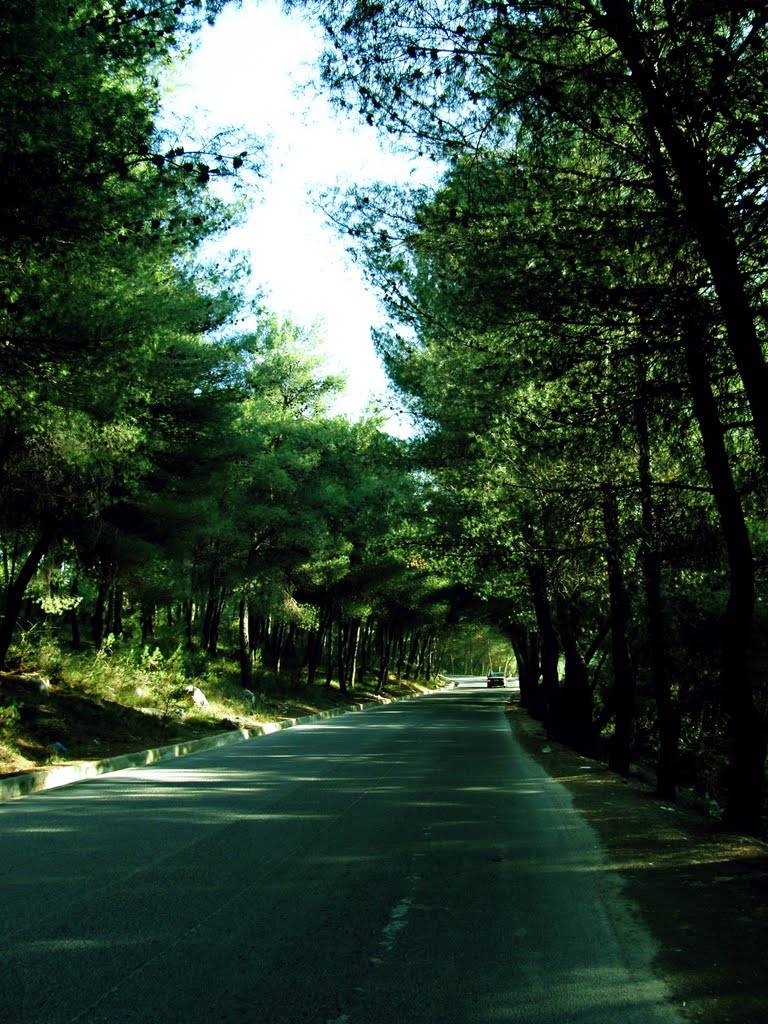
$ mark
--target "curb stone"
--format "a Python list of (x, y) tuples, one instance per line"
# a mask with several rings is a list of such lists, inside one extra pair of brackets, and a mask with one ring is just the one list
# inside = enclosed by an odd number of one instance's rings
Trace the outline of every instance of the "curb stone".
[[(58, 788), (93, 779), (101, 775), (133, 768), (139, 768), (188, 754), (230, 745), (298, 726), (355, 712), (361, 712), (369, 708), (415, 698), (425, 694), (416, 694), (412, 697), (400, 698), (381, 698), (378, 702), (359, 703), (308, 715), (215, 734), (201, 739), (185, 741), (96, 761), (84, 761), (73, 764), (0, 779), (0, 803), (51, 789)], [(448, 683), (444, 688), (449, 688), (454, 684)], [(424, 691), (430, 694), (441, 691)]]

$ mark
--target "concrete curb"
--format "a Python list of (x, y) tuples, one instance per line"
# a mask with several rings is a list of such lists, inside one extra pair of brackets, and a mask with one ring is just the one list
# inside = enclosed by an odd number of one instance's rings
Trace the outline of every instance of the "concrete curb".
[(97, 761), (85, 761), (70, 765), (0, 779), (0, 802), (8, 801), (43, 791), (90, 780), (101, 775), (132, 768), (138, 768), (188, 754), (216, 748), (270, 734), (294, 727), (355, 712), (361, 712), (370, 708), (410, 699), (440, 691), (435, 690), (403, 698), (383, 698), (378, 701), (352, 705), (297, 718), (284, 719), (278, 722), (264, 723), (256, 726), (219, 733), (199, 739), (186, 741)]

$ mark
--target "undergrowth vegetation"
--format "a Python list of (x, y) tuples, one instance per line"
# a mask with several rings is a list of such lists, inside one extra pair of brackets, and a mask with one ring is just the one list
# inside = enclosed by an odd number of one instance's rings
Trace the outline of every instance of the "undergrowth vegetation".
[(294, 674), (279, 677), (262, 669), (250, 690), (242, 687), (237, 654), (225, 649), (215, 657), (180, 643), (172, 631), (156, 636), (151, 644), (111, 637), (97, 650), (71, 651), (50, 628), (25, 632), (12, 650), (6, 672), (0, 676), (0, 775), (80, 760), (98, 759), (236, 728), (248, 728), (346, 705), (424, 691), (436, 683), (415, 683), (391, 678), (383, 689), (375, 676), (359, 680), (353, 692), (342, 693), (336, 680), (297, 687)]

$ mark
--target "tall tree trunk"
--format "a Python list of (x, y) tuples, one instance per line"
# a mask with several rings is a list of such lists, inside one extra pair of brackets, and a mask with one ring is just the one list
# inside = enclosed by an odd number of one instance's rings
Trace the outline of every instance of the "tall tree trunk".
[(364, 680), (368, 671), (371, 658), (371, 643), (373, 631), (373, 627), (370, 617), (367, 617), (363, 625), (362, 635), (360, 649), (360, 677)]
[(418, 631), (415, 630), (412, 634), (408, 646), (408, 650), (404, 670), (405, 679), (409, 679), (413, 678), (414, 666), (418, 652)]
[(529, 708), (530, 713), (542, 719), (546, 725), (557, 722), (559, 715), (559, 702), (560, 698), (558, 668), (560, 649), (546, 586), (545, 569), (539, 562), (528, 565), (528, 574), (531, 590), (531, 596), (537, 623), (540, 645), (541, 687), (537, 695), (539, 699), (536, 708)]
[(315, 682), (322, 644), (322, 635), (321, 626), (308, 632), (305, 653), (305, 663), (307, 671), (307, 686), (312, 686)]
[(327, 627), (329, 611), (325, 605), (320, 605), (317, 630), (312, 632), (308, 640), (306, 657), (307, 665), (307, 686), (314, 685), (322, 656), (324, 638)]
[(112, 615), (112, 631), (116, 637), (122, 636), (124, 630), (123, 623), (124, 594), (122, 588), (116, 584), (113, 588)]
[(45, 526), (40, 535), (28, 554), (13, 580), (7, 592), (3, 617), (0, 621), (0, 667), (4, 667), (22, 605), (26, 590), (40, 563), (52, 543), (55, 533), (53, 526)]
[(520, 694), (520, 704), (533, 715), (540, 703), (539, 682), (541, 672), (540, 661), (540, 647), (538, 634), (522, 626), (514, 626), (510, 627), (510, 639), (516, 660)]
[(561, 692), (559, 714), (553, 731), (557, 737), (575, 749), (587, 754), (593, 753), (595, 734), (592, 712), (593, 696), (589, 683), (587, 666), (580, 652), (572, 623), (571, 610), (564, 596), (559, 594), (556, 602), (557, 626), (565, 659), (565, 669)]
[(613, 672), (613, 698), (615, 713), (614, 733), (609, 750), (608, 764), (610, 769), (624, 776), (629, 775), (634, 737), (635, 709), (635, 681), (630, 656), (627, 634), (629, 619), (629, 601), (622, 568), (619, 512), (615, 489), (611, 484), (604, 484), (603, 489), (603, 516), (606, 544), (606, 559), (609, 594), (611, 629), (611, 649)]
[(421, 678), (425, 681), (431, 680), (433, 672), (432, 668), (436, 645), (436, 636), (433, 630), (429, 629), (426, 633), (423, 646), (423, 653)]
[(694, 408), (701, 432), (706, 464), (712, 484), (728, 558), (730, 585), (723, 625), (721, 680), (722, 697), (728, 719), (730, 748), (728, 798), (725, 816), (728, 826), (753, 832), (761, 828), (765, 787), (766, 734), (764, 721), (756, 705), (753, 685), (751, 655), (753, 639), (755, 595), (755, 568), (749, 535), (741, 503), (731, 470), (703, 348), (692, 336), (685, 339), (685, 350)]
[(208, 653), (215, 656), (218, 651), (218, 639), (221, 615), (225, 598), (223, 589), (211, 583), (203, 623), (203, 640)]
[(337, 648), (337, 659), (339, 675), (339, 684), (341, 693), (347, 693), (347, 681), (348, 625), (344, 615), (340, 612), (338, 617), (337, 630), (338, 639)]
[(667, 666), (667, 645), (662, 596), (662, 558), (659, 550), (653, 489), (648, 425), (646, 413), (647, 397), (645, 370), (641, 368), (640, 390), (635, 409), (635, 418), (639, 453), (638, 464), (641, 510), (641, 524), (640, 554), (648, 629), (649, 656), (651, 683), (655, 698), (659, 741), (659, 748), (656, 767), (656, 792), (659, 797), (674, 802), (677, 798), (677, 789), (681, 719), (680, 713), (674, 702)]
[(272, 664), (276, 681), (279, 677), (282, 670), (282, 662), (284, 653), (286, 632), (284, 623), (275, 621), (274, 617), (270, 616), (269, 625), (269, 629), (268, 648)]
[(392, 641), (391, 630), (386, 622), (379, 625), (378, 633), (380, 642), (380, 658), (378, 679), (375, 691), (378, 695), (388, 681)]
[(208, 650), (210, 646), (215, 612), (215, 599), (213, 586), (211, 586), (207, 598), (201, 627), (202, 639), (205, 649)]
[(753, 416), (754, 428), (764, 460), (768, 466), (768, 370), (755, 324), (756, 312), (749, 300), (740, 263), (738, 247), (722, 197), (716, 191), (718, 176), (679, 119), (675, 106), (675, 97), (665, 92), (665, 82), (654, 55), (648, 53), (643, 33), (629, 0), (602, 0), (606, 16), (604, 25), (626, 59), (648, 112), (650, 124), (661, 139), (674, 176), (672, 191), (679, 191), (688, 216), (689, 225), (698, 238), (703, 256), (709, 267), (722, 314), (728, 342), (736, 363)]
[(91, 629), (91, 635), (95, 648), (100, 648), (105, 636), (105, 613), (107, 598), (107, 588), (106, 584), (102, 582), (99, 586), (92, 618)]
[(141, 603), (141, 611), (140, 618), (142, 637), (143, 642), (147, 642), (154, 636), (154, 623), (155, 607), (153, 603), (143, 600)]
[(78, 578), (74, 577), (71, 584), (70, 595), (73, 599), (73, 603), (69, 613), (71, 636), (71, 643), (72, 647), (76, 652), (82, 648), (78, 613), (79, 602), (77, 600), (79, 593)]
[(331, 606), (328, 613), (328, 623), (326, 633), (327, 662), (326, 665), (326, 687), (330, 687), (332, 682), (333, 670), (333, 650), (334, 628), (333, 630), (334, 616), (333, 607)]
[(194, 601), (191, 599), (185, 601), (183, 605), (184, 613), (185, 632), (186, 640), (186, 646), (191, 649), (194, 645), (194, 636), (193, 632), (194, 626)]
[(361, 619), (357, 618), (353, 621), (351, 640), (351, 651), (349, 660), (350, 670), (350, 689), (354, 690), (356, 682), (358, 656), (362, 626)]
[(429, 655), (429, 646), (431, 639), (431, 634), (427, 629), (419, 630), (418, 656), (415, 675), (416, 680), (425, 678), (427, 671), (427, 662)]
[(240, 597), (239, 608), (239, 626), (238, 630), (239, 648), (240, 677), (241, 685), (246, 689), (250, 689), (252, 684), (252, 669), (250, 635), (249, 608), (247, 599), (244, 595)]

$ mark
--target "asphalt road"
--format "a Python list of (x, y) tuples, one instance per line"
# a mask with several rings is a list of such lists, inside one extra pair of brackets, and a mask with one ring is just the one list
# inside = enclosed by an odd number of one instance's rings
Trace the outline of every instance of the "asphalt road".
[(510, 690), (459, 687), (446, 692), (301, 727), (151, 768), (114, 774), (0, 806), (0, 1020), (21, 1024), (125, 1024), (155, 1022), (270, 1024), (669, 1024), (676, 1020), (648, 966), (651, 947), (606, 870), (592, 833), (571, 809), (569, 798), (516, 744), (503, 715)]

